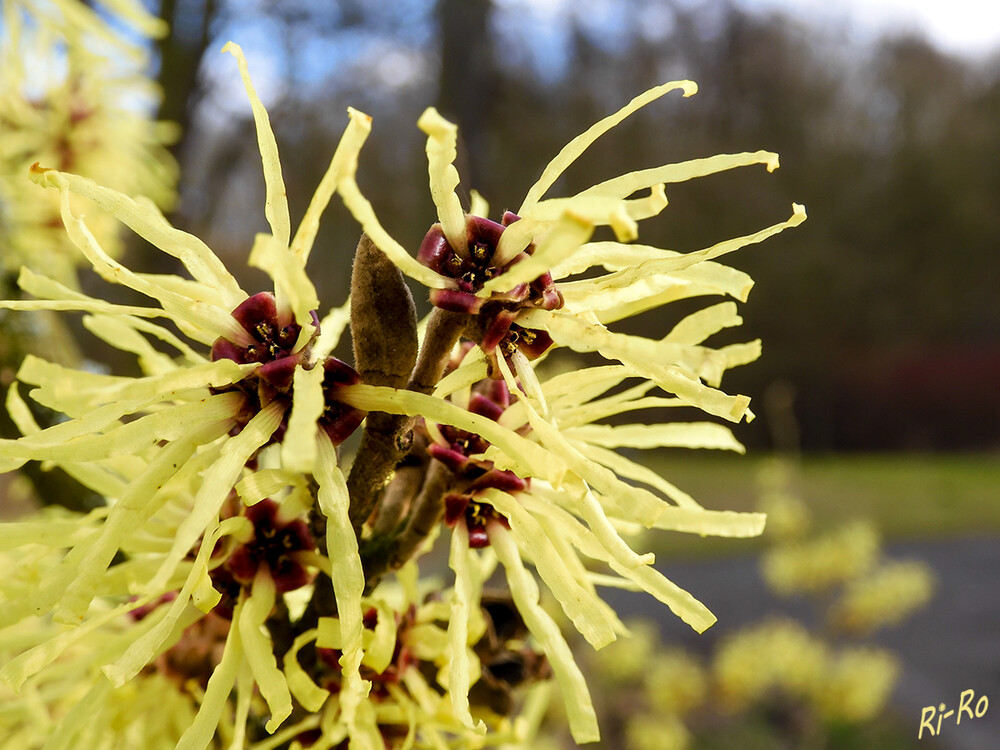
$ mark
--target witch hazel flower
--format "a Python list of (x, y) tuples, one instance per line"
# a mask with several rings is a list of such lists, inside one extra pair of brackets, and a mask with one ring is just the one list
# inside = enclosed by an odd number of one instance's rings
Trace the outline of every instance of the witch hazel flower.
[[(520, 477), (512, 471), (497, 469), (491, 461), (474, 457), (485, 453), (490, 446), (482, 437), (447, 425), (438, 425), (433, 430), (432, 439), (427, 450), (430, 457), (440, 462), (450, 470), (453, 480), (443, 499), (445, 524), (450, 527), (460, 522), (466, 526), (471, 548), (482, 548), (489, 544), (487, 526), (493, 522), (506, 522), (491, 507), (477, 498), (487, 489), (495, 489), (514, 494), (526, 488), (531, 480)], [(497, 381), (482, 381), (477, 391), (472, 394), (467, 407), (470, 412), (497, 421), (510, 403), (510, 395), (505, 384)]]
[[(684, 80), (653, 88), (575, 138), (548, 164), (516, 213), (506, 211), (499, 223), (487, 219), (487, 204), (477, 195), (467, 212), (457, 197), (456, 128), (431, 109), (417, 123), (426, 134), (431, 193), (439, 216), (413, 257), (384, 231), (354, 180), (354, 158), (337, 189), (369, 237), (402, 272), (427, 285), (435, 313), (464, 317), (455, 340), (470, 339), (477, 347), (435, 387), (436, 404), (359, 385), (345, 398), (359, 408), (422, 416), (432, 437), (426, 452), (450, 473), (449, 481), (436, 482), (452, 532), (451, 564), (456, 574), (456, 593), (475, 589), (469, 576), (479, 549), (487, 547), (504, 568), (513, 599), (561, 685), (574, 738), (580, 743), (598, 738), (595, 715), (584, 680), (554, 621), (539, 605), (539, 588), (522, 559), (528, 558), (576, 627), (597, 649), (615, 639), (624, 627), (596, 593), (596, 585), (621, 579), (654, 595), (700, 632), (716, 620), (706, 608), (652, 567), (653, 555), (636, 553), (621, 535), (628, 526), (731, 536), (754, 536), (763, 528), (763, 515), (707, 511), (678, 488), (614, 450), (665, 445), (742, 450), (728, 429), (712, 423), (612, 426), (602, 423), (605, 417), (665, 404), (691, 406), (732, 422), (752, 419), (748, 398), (719, 390), (724, 372), (759, 357), (759, 341), (716, 348), (706, 344), (715, 333), (741, 323), (734, 303), (723, 302), (689, 315), (661, 340), (614, 332), (608, 325), (677, 299), (720, 294), (744, 301), (753, 282), (746, 275), (717, 262), (722, 256), (802, 223), (806, 211), (795, 203), (790, 219), (754, 233), (685, 254), (635, 243), (639, 222), (659, 214), (667, 205), (665, 185), (744, 166), (763, 164), (770, 171), (778, 167), (777, 154), (762, 151), (712, 157), (632, 172), (612, 178), (568, 198), (543, 198), (558, 178), (597, 139), (639, 109), (672, 90), (694, 95), (696, 85)], [(613, 364), (587, 369), (545, 387), (534, 371), (538, 358), (557, 347), (601, 355)], [(513, 402), (499, 414), (470, 404), (477, 380), (503, 380)], [(508, 440), (512, 433), (533, 446), (532, 465), (491, 439), (493, 434)], [(517, 476), (517, 487), (483, 486), (469, 492), (475, 480), (499, 469)], [(400, 539), (425, 515), (420, 490)], [(457, 407), (475, 429), (430, 429), (436, 421), (459, 427)], [(597, 226), (610, 226), (615, 240), (591, 242)], [(566, 279), (603, 265), (605, 274), (579, 280)], [(451, 619), (452, 636), (461, 639), (461, 611)], [(606, 566), (610, 573), (592, 574), (584, 559)], [(604, 395), (629, 380), (637, 380), (624, 394)], [(646, 396), (654, 388), (667, 395)]]
[[(70, 369), (30, 356), (18, 371), (19, 381), (33, 386), (32, 400), (69, 417), (56, 426), (38, 430), (14, 386), (8, 404), (25, 435), (21, 439), (0, 441), (0, 469), (8, 471), (34, 459), (61, 467), (110, 501), (93, 532), (73, 541), (61, 562), (45, 572), (31, 598), (5, 606), (0, 620), (5, 626), (45, 612), (83, 633), (107, 622), (93, 612), (113, 579), (137, 597), (119, 608), (139, 608), (171, 591), (173, 598), (144, 623), (134, 642), (102, 668), (115, 686), (125, 685), (165, 648), (189, 615), (190, 603), (208, 612), (222, 596), (212, 585), (213, 552), (221, 539), (262, 526), (264, 509), (226, 519), (222, 509), (234, 487), (248, 486), (243, 499), (249, 506), (264, 497), (250, 467), (261, 462), (266, 480), (281, 487), (298, 484), (296, 473), (312, 473), (316, 483), (317, 513), (327, 520), (324, 542), (337, 552), (322, 563), (344, 610), (361, 597), (364, 583), (355, 539), (347, 520), (348, 498), (334, 448), (357, 427), (365, 415), (339, 399), (341, 389), (359, 378), (349, 365), (328, 356), (347, 320), (336, 310), (321, 331), (316, 292), (304, 269), (319, 223), (342, 169), (343, 155), (337, 152), (296, 234), (292, 235), (275, 140), (265, 112), (253, 89), (241, 49), (232, 43), (225, 48), (236, 57), (254, 115), (266, 183), (265, 214), (272, 232), (258, 235), (248, 261), (271, 275), (274, 290), (248, 295), (205, 243), (170, 226), (149, 200), (134, 199), (78, 176), (36, 165), (31, 176), (38, 184), (58, 190), (61, 215), (70, 239), (101, 277), (150, 297), (152, 306), (120, 305), (86, 295), (25, 267), (18, 282), (35, 300), (0, 302), (7, 309), (79, 310), (88, 313), (84, 324), (103, 341), (137, 356), (144, 376), (128, 378)], [(286, 578), (264, 559), (251, 571), (261, 544), (243, 545), (230, 568), (240, 586), (233, 602), (233, 628), (191, 734), (193, 745), (210, 740), (220, 717), (244, 658), (272, 713), (266, 727), (274, 731), (293, 709), (268, 640), (259, 631), (275, 606)], [(84, 198), (184, 265), (190, 278), (135, 272), (109, 256), (73, 205)], [(153, 554), (134, 542), (160, 521), (179, 489), (190, 493), (188, 510)], [(6, 675), (18, 685), (46, 665), (36, 657)], [(360, 641), (347, 654), (355, 663), (351, 687), (360, 692)], [(67, 647), (63, 641), (43, 648), (47, 659)], [(310, 547), (303, 533), (281, 537)], [(164, 318), (182, 333), (155, 321)]]
[[(687, 316), (659, 341), (611, 331), (615, 322), (676, 299), (709, 294), (745, 299), (751, 280), (716, 259), (801, 222), (805, 211), (759, 232), (686, 254), (635, 244), (639, 223), (666, 208), (665, 185), (738, 166), (778, 163), (770, 152), (721, 156), (628, 173), (567, 198), (543, 198), (562, 172), (603, 133), (668, 90), (694, 94), (694, 84), (679, 82), (651, 89), (574, 140), (550, 162), (518, 210), (493, 221), (478, 195), (467, 212), (457, 198), (456, 127), (429, 109), (418, 123), (427, 135), (430, 186), (438, 216), (413, 256), (386, 234), (355, 182), (357, 160), (372, 120), (356, 110), (298, 231), (292, 235), (274, 137), (238, 46), (226, 46), (237, 58), (255, 118), (265, 177), (268, 233), (257, 236), (249, 262), (269, 272), (274, 289), (247, 294), (204, 243), (169, 226), (148, 201), (131, 199), (68, 173), (36, 167), (33, 179), (57, 190), (69, 237), (101, 276), (151, 297), (155, 306), (117, 305), (83, 295), (29, 269), (19, 282), (36, 300), (1, 304), (9, 308), (81, 310), (95, 335), (137, 356), (145, 375), (132, 379), (72, 370), (30, 357), (17, 374), (36, 402), (67, 415), (65, 423), (39, 430), (15, 386), (7, 407), (25, 437), (0, 443), (0, 469), (37, 459), (60, 467), (108, 500), (108, 507), (49, 530), (44, 543), (67, 550), (39, 571), (33, 596), (4, 603), (0, 626), (44, 620), (67, 624), (65, 632), (44, 638), (0, 669), (0, 679), (15, 687), (33, 686), (76, 644), (124, 619), (131, 623), (111, 647), (92, 657), (90, 705), (97, 705), (167, 665), (187, 664), (210, 642), (201, 680), (184, 696), (194, 715), (179, 732), (179, 748), (208, 748), (217, 733), (236, 747), (258, 740), (369, 750), (391, 747), (465, 747), (524, 740), (516, 720), (506, 723), (515, 687), (553, 675), (560, 684), (573, 737), (580, 743), (600, 737), (589, 690), (556, 621), (541, 603), (541, 581), (588, 643), (599, 649), (627, 631), (597, 589), (620, 585), (650, 592), (700, 633), (716, 618), (653, 566), (653, 555), (633, 550), (630, 532), (650, 527), (731, 537), (760, 534), (764, 516), (710, 510), (618, 450), (665, 446), (742, 450), (729, 429), (713, 423), (607, 425), (607, 417), (678, 404), (732, 421), (751, 418), (748, 399), (719, 390), (724, 372), (759, 356), (759, 342), (713, 347), (711, 336), (740, 322), (734, 302), (723, 302)], [(365, 230), (354, 260), (351, 303), (320, 320), (315, 290), (305, 271), (319, 217), (335, 191)], [(105, 253), (69, 200), (87, 199), (184, 264), (191, 278), (135, 273)], [(453, 587), (420, 591), (414, 560), (448, 527)], [(600, 354), (611, 363), (546, 378), (539, 364), (560, 348)], [(421, 328), (401, 273), (428, 286), (434, 310)], [(341, 474), (336, 447), (364, 421), (365, 427), (349, 476)], [(356, 369), (329, 356), (350, 317)], [(508, 585), (506, 608), (488, 600), (484, 586), (499, 566)], [(86, 717), (80, 713), (54, 733), (64, 745), (85, 737)], [(8, 526), (5, 538), (30, 545), (37, 523)], [(611, 227), (614, 241), (590, 241), (599, 226)], [(585, 279), (570, 278), (600, 266), (606, 273)]]
[[(744, 300), (751, 284), (735, 287), (732, 270), (717, 264), (700, 265), (802, 223), (805, 208), (794, 203), (792, 218), (755, 233), (684, 254), (633, 244), (638, 235), (638, 222), (656, 216), (668, 206), (664, 186), (740, 167), (763, 163), (770, 172), (779, 166), (777, 154), (761, 151), (709, 157), (632, 172), (609, 179), (568, 198), (543, 198), (559, 177), (593, 143), (633, 113), (673, 90), (691, 97), (698, 89), (692, 81), (676, 81), (652, 88), (572, 140), (548, 164), (516, 212), (505, 211), (499, 223), (487, 219), (488, 205), (479, 195), (466, 213), (455, 191), (460, 179), (455, 167), (457, 128), (431, 108), (417, 122), (426, 135), (430, 187), (440, 220), (431, 228), (414, 258), (384, 230), (354, 180), (358, 153), (364, 141), (360, 136), (344, 146), (354, 149), (337, 190), (373, 242), (408, 276), (429, 286), (431, 302), (441, 309), (467, 313), (471, 318), (465, 332), (494, 360), (498, 349), (508, 358), (515, 347), (533, 360), (554, 343), (581, 351), (595, 351), (612, 360), (619, 361), (710, 413), (736, 421), (747, 415), (748, 398), (726, 397), (707, 383), (719, 369), (718, 358), (698, 356), (663, 343), (609, 331), (605, 325), (680, 297), (701, 294), (731, 294)], [(588, 282), (576, 282), (567, 290), (561, 279), (605, 262), (611, 273)], [(615, 241), (589, 242), (597, 226), (611, 227)], [(352, 121), (371, 124), (362, 114), (351, 110)], [(678, 293), (678, 286), (688, 286), (687, 294)], [(490, 377), (500, 377), (493, 366)], [(648, 195), (631, 198), (644, 190)]]
[[(396, 580), (383, 584), (377, 592), (362, 598), (364, 654), (360, 670), (372, 687), (366, 701), (358, 705), (355, 720), (349, 725), (341, 708), (345, 681), (342, 658), (344, 646), (340, 616), (321, 617), (313, 628), (299, 634), (283, 665), (294, 697), (309, 714), (286, 731), (305, 747), (384, 747), (453, 748), (479, 747), (490, 741), (515, 747), (525, 746), (525, 731), (514, 722), (512, 691), (546, 678), (545, 657), (524, 644), (526, 633), (516, 613), (504, 597), (476, 597), (465, 623), (469, 638), (462, 645), (461, 660), (466, 668), (464, 684), (449, 681), (453, 644), (446, 629), (458, 593), (421, 579), (415, 561), (401, 567)], [(488, 687), (472, 692), (472, 704), (481, 722), (474, 728), (455, 711), (450, 695), (458, 691), (468, 695), (468, 682), (485, 676)], [(488, 564), (477, 572), (489, 578)], [(315, 657), (306, 656), (308, 646), (315, 650)], [(491, 737), (484, 737), (488, 725)]]

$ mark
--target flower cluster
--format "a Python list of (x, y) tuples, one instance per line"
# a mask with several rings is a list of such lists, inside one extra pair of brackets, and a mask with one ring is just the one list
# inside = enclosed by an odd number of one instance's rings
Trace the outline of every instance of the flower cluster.
[[(778, 163), (767, 151), (723, 156), (626, 173), (567, 198), (542, 198), (563, 171), (598, 138), (640, 108), (671, 91), (696, 92), (691, 82), (668, 83), (644, 93), (573, 140), (549, 163), (519, 209), (493, 223), (481, 198), (466, 213), (455, 191), (456, 127), (429, 109), (417, 123), (428, 136), (429, 183), (439, 215), (413, 255), (385, 232), (356, 182), (357, 160), (372, 120), (355, 110), (302, 222), (293, 236), (274, 136), (239, 47), (230, 43), (251, 102), (264, 169), (268, 233), (257, 236), (248, 262), (270, 274), (274, 289), (248, 294), (203, 242), (170, 226), (152, 205), (59, 169), (34, 166), (33, 181), (55, 190), (69, 238), (100, 276), (149, 297), (150, 306), (110, 304), (25, 267), (19, 282), (34, 300), (1, 302), (8, 309), (78, 310), (95, 336), (138, 357), (142, 377), (118, 377), (27, 359), (16, 374), (34, 402), (67, 416), (60, 424), (40, 429), (15, 383), (6, 406), (24, 437), (0, 441), (0, 469), (8, 471), (34, 460), (58, 466), (107, 502), (87, 516), (6, 524), (0, 540), (43, 556), (30, 596), (13, 597), (17, 584), (1, 587), (0, 628), (38, 627), (43, 636), (11, 654), (0, 676), (11, 687), (36, 692), (57, 664), (72, 664), (77, 647), (88, 651), (77, 672), (91, 686), (78, 705), (105, 707), (142, 683), (180, 691), (185, 725), (176, 728), (177, 747), (242, 746), (247, 742), (375, 750), (387, 747), (462, 747), (526, 741), (529, 725), (515, 717), (524, 686), (553, 677), (560, 685), (571, 733), (579, 743), (598, 739), (596, 716), (585, 680), (555, 619), (541, 603), (540, 579), (584, 638), (597, 649), (628, 632), (597, 588), (622, 585), (651, 593), (699, 632), (715, 622), (707, 608), (668, 579), (628, 542), (633, 532), (649, 528), (736, 537), (760, 534), (763, 514), (706, 510), (679, 488), (615, 449), (682, 447), (743, 451), (729, 428), (714, 422), (611, 425), (609, 416), (684, 405), (733, 422), (750, 417), (749, 399), (719, 390), (724, 371), (757, 358), (758, 342), (713, 348), (708, 337), (741, 322), (732, 301), (689, 314), (659, 341), (612, 331), (610, 324), (673, 299), (712, 294), (744, 299), (752, 282), (716, 259), (803, 221), (804, 211), (756, 233), (685, 254), (635, 244), (639, 222), (664, 210), (666, 184), (741, 166)], [(364, 230), (355, 261), (350, 302), (323, 316), (306, 268), (321, 213), (337, 193)], [(86, 199), (183, 264), (191, 278), (135, 272), (111, 257), (74, 205)], [(453, 586), (419, 579), (414, 560), (447, 533)], [(87, 709), (55, 709), (50, 734), (62, 745), (81, 745), (89, 735)], [(559, 347), (601, 355), (606, 362), (546, 377), (540, 365)], [(427, 286), (434, 311), (419, 327), (402, 274)], [(338, 446), (363, 424), (360, 445), (348, 472), (342, 472)], [(353, 366), (330, 356), (349, 320), (355, 355)], [(508, 592), (497, 596), (483, 587), (501, 567)], [(590, 241), (598, 226), (611, 227), (615, 241)], [(601, 265), (606, 272), (565, 280)]]
[[(0, 240), (3, 244), (0, 269), (14, 275), (22, 263), (41, 267), (61, 282), (75, 287), (75, 269), (82, 261), (62, 227), (58, 200), (24, 184), (24, 172), (36, 161), (91, 178), (127, 194), (142, 194), (164, 209), (173, 204), (177, 168), (164, 146), (178, 135), (172, 125), (154, 122), (135, 105), (154, 106), (158, 96), (142, 73), (149, 63), (145, 46), (114, 33), (113, 26), (128, 27), (134, 36), (146, 41), (163, 35), (167, 31), (163, 22), (137, 4), (121, 0), (107, 4), (104, 16), (71, 0), (12, 0), (4, 3), (0, 47)], [(121, 247), (114, 217), (94, 217), (89, 227), (111, 254), (117, 256)], [(65, 57), (65, 66), (31, 64), (45, 57)]]

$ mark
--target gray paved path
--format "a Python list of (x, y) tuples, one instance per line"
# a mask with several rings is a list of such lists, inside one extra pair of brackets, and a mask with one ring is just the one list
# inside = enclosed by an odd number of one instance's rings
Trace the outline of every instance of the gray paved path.
[[(923, 743), (916, 741), (922, 707), (945, 703), (948, 709), (957, 708), (962, 691), (973, 688), (976, 701), (985, 694), (991, 705), (981, 718), (954, 725), (955, 715), (943, 722), (937, 746), (943, 750), (1000, 750), (1000, 537), (983, 537), (888, 545), (887, 554), (894, 559), (920, 559), (931, 565), (937, 575), (937, 588), (930, 604), (898, 627), (876, 634), (875, 641), (899, 654), (905, 668), (892, 700), (893, 708), (913, 730), (913, 747), (918, 750)], [(661, 606), (644, 595), (606, 590), (601, 592), (623, 616), (640, 616), (661, 619), (665, 640), (705, 653), (717, 639), (769, 614), (780, 613), (807, 618), (813, 611), (799, 600), (786, 601), (772, 595), (760, 579), (755, 556), (699, 563), (657, 565), (678, 585), (688, 589), (715, 612), (720, 621), (702, 636), (694, 634), (675, 618), (663, 618)]]

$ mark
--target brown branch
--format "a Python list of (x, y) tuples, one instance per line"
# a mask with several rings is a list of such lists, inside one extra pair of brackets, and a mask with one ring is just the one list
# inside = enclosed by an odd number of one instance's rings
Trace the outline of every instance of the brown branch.
[[(350, 520), (360, 539), (361, 527), (375, 509), (379, 494), (389, 481), (397, 464), (409, 452), (412, 442), (412, 429), (415, 419), (404, 415), (392, 415), (373, 411), (368, 415), (358, 452), (347, 481), (351, 501)], [(468, 319), (466, 314), (447, 311), (436, 308), (431, 313), (423, 345), (406, 389), (429, 394), (443, 374), (455, 344), (465, 329)]]

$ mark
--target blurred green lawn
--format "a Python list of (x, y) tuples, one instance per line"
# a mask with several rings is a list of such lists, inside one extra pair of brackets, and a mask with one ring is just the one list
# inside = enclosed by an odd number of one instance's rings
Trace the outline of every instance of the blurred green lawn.
[[(815, 528), (829, 527), (849, 518), (874, 519), (887, 541), (932, 539), (976, 533), (1000, 533), (1000, 456), (991, 454), (834, 454), (791, 458), (791, 489), (809, 506)], [(776, 458), (763, 454), (743, 456), (728, 454), (661, 452), (650, 457), (646, 464), (689, 494), (705, 507), (713, 509), (754, 510), (762, 490), (761, 478)], [(659, 531), (647, 538), (657, 555), (693, 557), (751, 552), (759, 548), (760, 540), (720, 540)]]

